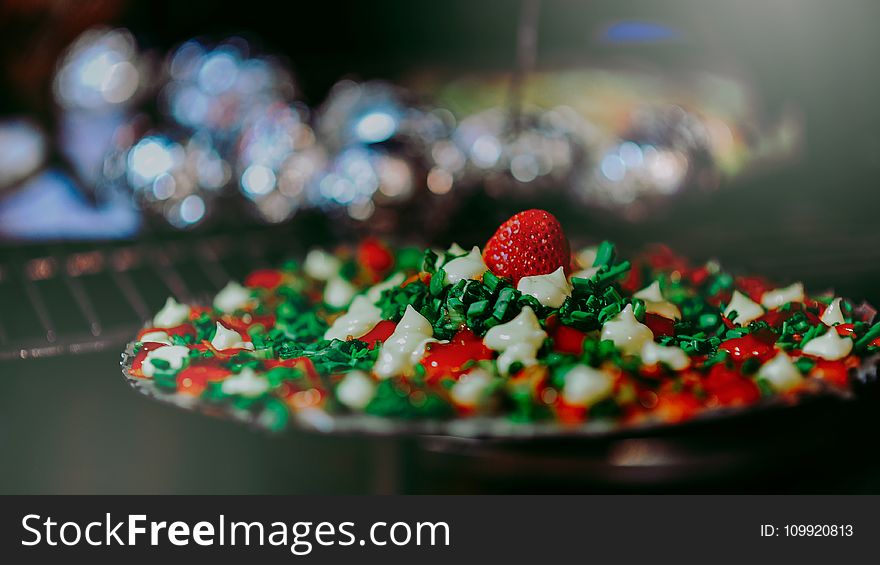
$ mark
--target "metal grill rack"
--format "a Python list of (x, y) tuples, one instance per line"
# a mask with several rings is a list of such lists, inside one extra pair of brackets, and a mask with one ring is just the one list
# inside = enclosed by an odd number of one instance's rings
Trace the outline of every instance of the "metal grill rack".
[(265, 229), (233, 234), (166, 238), (156, 237), (139, 241), (93, 244), (29, 245), (0, 249), (0, 359), (28, 358), (93, 351), (124, 344), (170, 295), (182, 302), (205, 302), (230, 280), (242, 278), (252, 270), (277, 263), (297, 251), (296, 238), (283, 231)]

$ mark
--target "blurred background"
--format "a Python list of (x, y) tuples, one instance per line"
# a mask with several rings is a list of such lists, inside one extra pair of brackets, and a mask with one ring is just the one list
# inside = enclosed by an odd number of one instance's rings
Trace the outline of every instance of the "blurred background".
[[(880, 490), (880, 460), (858, 433), (831, 437), (807, 423), (808, 441), (795, 463), (767, 465), (754, 472), (660, 476), (650, 471), (628, 482), (595, 471), (596, 452), (584, 465), (519, 453), (515, 459), (421, 442), (289, 434), (274, 438), (152, 402), (133, 393), (118, 372), (119, 352), (168, 295), (201, 301), (232, 279), (317, 245), (328, 246), (373, 233), (398, 242), (482, 244), (506, 216), (530, 206), (555, 212), (577, 243), (611, 238), (627, 252), (660, 241), (699, 261), (717, 257), (728, 268), (761, 272), (782, 282), (802, 280), (808, 287), (880, 303), (876, 176), (880, 170), (880, 80), (874, 63), (880, 51), (880, 5), (867, 1), (749, 0), (711, 5), (696, 1), (376, 1), (364, 3), (237, 1), (7, 0), (0, 2), (0, 447), (0, 492), (72, 493), (642, 491), (756, 491), (875, 492)], [(577, 460), (577, 447), (564, 447), (563, 453)]]

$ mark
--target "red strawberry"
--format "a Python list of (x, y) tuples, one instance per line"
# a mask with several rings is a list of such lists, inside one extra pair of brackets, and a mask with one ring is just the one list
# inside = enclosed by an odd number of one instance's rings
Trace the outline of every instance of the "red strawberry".
[(570, 246), (559, 221), (551, 214), (543, 210), (531, 209), (516, 214), (503, 223), (486, 244), (483, 254), (484, 262), (495, 275), (511, 277), (516, 285), (521, 277), (548, 274), (562, 266), (567, 273), (570, 268)]

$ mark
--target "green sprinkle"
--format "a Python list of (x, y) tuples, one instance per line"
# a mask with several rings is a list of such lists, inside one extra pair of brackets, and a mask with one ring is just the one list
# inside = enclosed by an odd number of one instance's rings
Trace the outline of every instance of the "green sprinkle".
[(592, 266), (607, 266), (613, 263), (616, 254), (616, 250), (614, 244), (607, 240), (601, 242), (597, 249), (596, 257)]
[(593, 312), (579, 311), (575, 311), (570, 314), (572, 319), (579, 322), (596, 321), (596, 316)]
[(855, 344), (855, 348), (860, 351), (865, 349), (875, 340), (880, 336), (880, 321), (871, 327)]
[(815, 361), (805, 357), (803, 357), (794, 362), (795, 365), (802, 374), (808, 374), (812, 369), (815, 365)]
[(823, 326), (815, 326), (812, 327), (804, 333), (800, 343), (801, 349), (807, 343), (813, 339), (825, 333), (825, 330)]
[(344, 279), (349, 281), (353, 280), (356, 276), (358, 272), (358, 264), (353, 260), (349, 260), (342, 265), (339, 270), (339, 275)]
[(157, 369), (165, 371), (170, 369), (170, 365), (169, 361), (162, 359), (150, 359), (151, 364)]
[(431, 297), (428, 286), (418, 281), (416, 281), (404, 287), (394, 287), (383, 292), (379, 300), (376, 304), (381, 312), (382, 320), (400, 321), (406, 309), (406, 305), (412, 305), (412, 307), (424, 315), (426, 311), (430, 311), (429, 304)]
[(698, 327), (702, 329), (708, 329), (714, 327), (718, 325), (720, 321), (718, 315), (714, 313), (707, 313), (699, 316), (698, 321)]
[(397, 379), (385, 379), (378, 384), (375, 395), (365, 409), (366, 413), (379, 416), (404, 419), (445, 419), (455, 414), (451, 405), (435, 393), (419, 390), (412, 394), (409, 389), (398, 385)]
[(285, 381), (291, 381), (300, 380), (305, 377), (305, 373), (299, 369), (286, 367), (276, 367), (264, 373), (271, 386), (274, 388), (280, 385)]
[(482, 281), (483, 283), (489, 291), (494, 293), (499, 284), (501, 283), (502, 279), (501, 279), (490, 271), (486, 271), (483, 275)]
[(446, 271), (442, 268), (432, 275), (430, 283), (429, 290), (432, 296), (439, 296), (443, 291), (446, 285), (445, 283), (446, 279)]
[(510, 303), (514, 300), (517, 291), (509, 286), (500, 291), (498, 299), (495, 304), (493, 311), (493, 317), (499, 320), (503, 320), (509, 308)]
[(620, 313), (622, 310), (622, 305), (619, 303), (613, 303), (603, 308), (600, 312), (598, 318), (600, 322), (604, 323), (604, 322)]
[(191, 345), (194, 341), (194, 337), (190, 334), (176, 334), (170, 336), (170, 340), (172, 345)]
[(258, 417), (259, 424), (266, 429), (273, 432), (277, 432), (286, 428), (289, 418), (289, 411), (284, 402), (279, 399), (270, 397), (265, 400), (262, 409)]
[(725, 363), (729, 360), (729, 355), (727, 351), (721, 350), (716, 353), (715, 355), (710, 358), (704, 363), (704, 367), (708, 368), (717, 364), (721, 363)]
[(482, 316), (488, 310), (489, 302), (488, 300), (481, 300), (471, 304), (468, 308), (467, 313), (468, 318), (476, 318)]
[(575, 290), (583, 292), (589, 292), (591, 285), (590, 279), (579, 277), (574, 277), (570, 280)]
[(756, 373), (760, 367), (761, 363), (759, 359), (754, 357), (752, 357), (745, 361), (742, 365), (742, 373), (750, 375)]
[(591, 407), (588, 412), (590, 419), (610, 419), (618, 417), (622, 412), (621, 408), (613, 398), (607, 398), (600, 401)]
[(175, 376), (172, 374), (164, 373), (158, 373), (153, 376), (153, 381), (155, 386), (160, 389), (167, 391), (173, 391), (177, 389), (177, 384)]
[(196, 341), (208, 341), (212, 340), (216, 331), (216, 324), (207, 313), (202, 313), (193, 323), (196, 330)]
[(409, 271), (417, 271), (422, 269), (424, 254), (421, 249), (414, 247), (405, 247), (398, 252), (397, 257), (397, 264), (402, 270)]
[(591, 279), (591, 283), (598, 288), (605, 286), (609, 284), (630, 270), (631, 266), (630, 261), (624, 261), (617, 264), (605, 271), (601, 270)]
[(766, 379), (762, 378), (757, 378), (755, 381), (760, 391), (761, 395), (765, 397), (774, 395), (774, 391), (772, 385)]
[(633, 299), (633, 310), (635, 318), (640, 321), (643, 321), (646, 313), (646, 308), (644, 300), (640, 299)]
[(437, 254), (431, 249), (427, 249), (424, 254), (422, 261), (421, 268), (422, 271), (432, 274), (436, 272), (436, 266), (438, 258)]
[(415, 365), (414, 370), (414, 374), (413, 378), (416, 383), (423, 383), (425, 379), (426, 374), (426, 370), (425, 366), (420, 363)]

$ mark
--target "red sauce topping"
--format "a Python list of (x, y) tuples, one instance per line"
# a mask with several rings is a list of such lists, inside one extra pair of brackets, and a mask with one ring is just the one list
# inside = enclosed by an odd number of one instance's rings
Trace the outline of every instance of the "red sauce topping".
[(212, 308), (204, 306), (191, 306), (190, 309), (189, 319), (196, 320), (200, 318), (202, 314), (211, 314)]
[(803, 311), (808, 321), (811, 325), (817, 325), (820, 319), (813, 313), (804, 309), (804, 305), (800, 303), (792, 303), (788, 310), (771, 310), (759, 319), (765, 322), (772, 327), (777, 328), (781, 327), (783, 322), (787, 321), (797, 312)]
[(277, 287), (281, 284), (283, 277), (282, 273), (280, 271), (273, 269), (265, 269), (261, 270), (257, 270), (249, 274), (244, 281), (244, 286), (251, 288), (262, 288), (271, 290)]
[(736, 370), (729, 368), (722, 364), (718, 364), (713, 366), (703, 384), (705, 390), (719, 405), (726, 406), (745, 405), (757, 402), (760, 398), (760, 391), (755, 382), (743, 376)]
[(822, 379), (842, 388), (847, 387), (849, 383), (848, 370), (848, 366), (845, 360), (836, 360), (832, 361), (824, 359), (816, 359), (816, 364), (813, 369), (812, 375)]
[(683, 271), (687, 270), (689, 266), (687, 260), (678, 255), (667, 246), (662, 244), (657, 244), (650, 246), (647, 258), (648, 264), (655, 269), (665, 271)]
[(636, 292), (643, 284), (643, 278), (640, 269), (634, 267), (629, 270), (625, 278), (620, 283), (621, 288), (631, 293)]
[(227, 315), (222, 317), (220, 321), (226, 328), (231, 329), (239, 333), (243, 337), (245, 341), (249, 340), (248, 331), (251, 327), (258, 324), (267, 329), (274, 327), (276, 319), (274, 315), (256, 315), (247, 313), (239, 317), (235, 317)]
[(653, 410), (662, 420), (673, 423), (687, 420), (693, 417), (701, 408), (701, 404), (698, 398), (691, 393), (687, 392), (661, 392), (657, 394), (657, 400)]
[(357, 261), (373, 275), (374, 280), (381, 278), (394, 264), (394, 256), (391, 252), (382, 242), (375, 238), (367, 238), (361, 242), (357, 250)]
[(773, 284), (764, 277), (754, 276), (740, 276), (735, 279), (736, 287), (754, 301), (760, 303), (764, 293), (775, 288)]
[(325, 390), (316, 386), (304, 388), (293, 386), (289, 381), (282, 384), (278, 391), (278, 395), (295, 411), (311, 408), (320, 407), (328, 396), (328, 392)]
[(179, 372), (177, 376), (177, 384), (179, 391), (196, 396), (200, 396), (207, 387), (207, 383), (212, 382), (218, 382), (223, 380), (231, 374), (231, 371), (219, 365), (216, 361), (208, 360), (198, 360), (193, 363)]
[(383, 342), (387, 340), (395, 330), (397, 324), (395, 322), (387, 320), (382, 320), (369, 332), (358, 339), (369, 344), (368, 347), (371, 351), (375, 346), (376, 342)]
[(701, 266), (691, 270), (686, 274), (691, 283), (696, 286), (700, 286), (708, 279), (711, 274), (709, 270), (706, 266)]
[[(722, 303), (723, 304), (729, 304), (733, 294), (730, 290), (725, 289), (720, 291), (713, 295), (705, 297), (706, 302), (716, 307), (720, 307)], [(727, 325), (727, 318), (722, 316), (722, 317)]]
[(138, 352), (133, 359), (130, 373), (138, 377), (143, 377), (142, 368), (143, 363), (148, 353), (166, 345), (162, 343), (149, 342), (143, 344)]
[(582, 422), (586, 420), (588, 411), (586, 407), (567, 404), (560, 395), (559, 398), (554, 407), (554, 411), (558, 420), (562, 423), (573, 424)]
[(674, 335), (674, 321), (663, 316), (653, 313), (645, 313), (644, 324), (651, 330), (655, 337), (662, 336), (670, 336)]
[(776, 354), (773, 337), (766, 337), (762, 340), (761, 332), (756, 332), (739, 338), (735, 338), (724, 342), (720, 344), (719, 349), (726, 351), (734, 361), (745, 361), (751, 358), (757, 358), (762, 362), (770, 359)]
[(558, 325), (552, 333), (553, 343), (553, 349), (557, 352), (577, 355), (583, 352), (583, 345), (586, 338), (586, 333), (571, 327), (563, 325)]
[(461, 329), (447, 344), (437, 343), (428, 344), (426, 354), (420, 363), (426, 368), (426, 378), (428, 382), (436, 381), (444, 376), (458, 377), (467, 370), (462, 367), (468, 362), (493, 358), (493, 352), (483, 344), (482, 340), (468, 329)]

